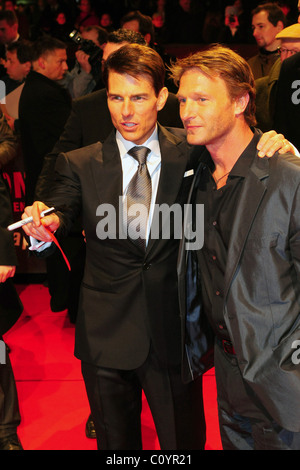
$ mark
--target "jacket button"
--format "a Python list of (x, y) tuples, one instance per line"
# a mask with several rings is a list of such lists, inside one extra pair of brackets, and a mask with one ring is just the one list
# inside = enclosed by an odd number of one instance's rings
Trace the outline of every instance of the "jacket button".
[(143, 266), (143, 270), (145, 270), (145, 271), (150, 269), (151, 265), (150, 263), (144, 263)]

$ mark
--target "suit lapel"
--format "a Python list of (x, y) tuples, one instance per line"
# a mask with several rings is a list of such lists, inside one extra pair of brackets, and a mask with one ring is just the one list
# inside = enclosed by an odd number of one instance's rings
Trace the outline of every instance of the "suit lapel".
[(119, 196), (122, 195), (122, 167), (119, 152), (115, 138), (115, 131), (113, 131), (102, 145), (99, 142), (99, 151), (96, 152), (95, 158), (91, 159), (91, 170), (97, 194), (99, 199), (99, 203), (111, 204), (115, 207), (118, 207), (119, 200)]
[(232, 279), (236, 270), (251, 228), (257, 212), (266, 191), (266, 187), (261, 180), (269, 176), (269, 163), (267, 158), (261, 159), (257, 157), (256, 158), (244, 182), (232, 229), (227, 258), (227, 266), (225, 274), (225, 279), (224, 298), (226, 298), (229, 290)]
[[(180, 138), (172, 134), (163, 127), (159, 126), (159, 140), (161, 155), (161, 170), (160, 177), (155, 204), (156, 204), (155, 210), (153, 216), (154, 221), (156, 212), (157, 214), (159, 204), (165, 204), (169, 207), (175, 203), (183, 180), (185, 170), (187, 165), (188, 153), (188, 148), (185, 139)], [(160, 240), (151, 239), (151, 233), (146, 252), (148, 254), (155, 242)], [(161, 226), (159, 229), (159, 233), (161, 236)]]

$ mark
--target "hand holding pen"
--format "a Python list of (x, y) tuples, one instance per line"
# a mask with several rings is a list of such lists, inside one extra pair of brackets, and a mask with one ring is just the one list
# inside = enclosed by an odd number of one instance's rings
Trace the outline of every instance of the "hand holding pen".
[(50, 208), (40, 201), (37, 201), (31, 206), (26, 207), (24, 212), (22, 216), (22, 220), (18, 224), (22, 227), (26, 235), (30, 236), (38, 240), (47, 242), (52, 241), (48, 231), (49, 230), (53, 233), (59, 228), (60, 222), (59, 218), (55, 213), (55, 208)]

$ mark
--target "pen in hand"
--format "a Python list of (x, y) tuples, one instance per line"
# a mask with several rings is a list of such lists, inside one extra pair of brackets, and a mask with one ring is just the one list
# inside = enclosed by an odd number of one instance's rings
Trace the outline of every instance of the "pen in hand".
[[(33, 216), (26, 218), (10, 225), (6, 228), (10, 231), (12, 231), (17, 229), (32, 222), (33, 220)], [(39, 213), (41, 214), (40, 215), (40, 218), (42, 218), (55, 212), (57, 210), (53, 207)]]

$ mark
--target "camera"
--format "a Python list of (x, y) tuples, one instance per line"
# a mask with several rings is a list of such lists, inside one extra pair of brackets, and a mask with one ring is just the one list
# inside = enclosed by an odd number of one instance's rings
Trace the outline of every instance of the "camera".
[(89, 56), (89, 61), (92, 67), (98, 69), (101, 67), (102, 51), (93, 41), (86, 39), (82, 38), (79, 32), (75, 28), (69, 35), (69, 36), (79, 47), (79, 48)]

